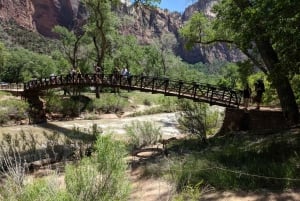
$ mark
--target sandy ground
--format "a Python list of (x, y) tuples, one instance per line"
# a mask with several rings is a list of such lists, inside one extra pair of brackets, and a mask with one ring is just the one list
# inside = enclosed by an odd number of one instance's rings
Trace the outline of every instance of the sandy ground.
[(202, 196), (200, 200), (203, 201), (300, 201), (300, 190), (288, 190), (290, 191), (280, 192), (271, 192), (267, 191), (255, 192), (234, 192), (230, 191), (220, 192), (212, 192), (204, 194)]
[(167, 201), (171, 200), (171, 197), (174, 193), (174, 187), (169, 183), (168, 182), (161, 179), (153, 178), (141, 178), (141, 171), (139, 170), (135, 170), (130, 173), (130, 177), (132, 188), (132, 192), (130, 196), (130, 201)]
[[(49, 122), (50, 126), (48, 126), (30, 125), (7, 127), (0, 127), (0, 133), (19, 133), (21, 130), (26, 131), (30, 131), (34, 133), (39, 133), (44, 130), (53, 131), (58, 129), (67, 130), (71, 130), (74, 126), (83, 128), (83, 129), (88, 127), (95, 123), (102, 127), (104, 130), (108, 131), (112, 130), (116, 131), (120, 134), (124, 134), (124, 126), (133, 120), (153, 120), (152, 117), (161, 125), (164, 126), (164, 131), (169, 136), (178, 136), (179, 134), (176, 129), (171, 128), (177, 123), (173, 121), (174, 116), (168, 114), (163, 115), (153, 115), (151, 118), (149, 116), (132, 118), (119, 118), (113, 115), (109, 115), (103, 116), (101, 120), (79, 120), (63, 122)], [(175, 192), (175, 186), (162, 179), (156, 178), (147, 178), (141, 177), (141, 169), (136, 169), (129, 172), (130, 178), (132, 185), (132, 192), (129, 201), (167, 201), (172, 200), (172, 196)], [(204, 201), (300, 201), (300, 189), (298, 190), (290, 190), (282, 192), (271, 192), (267, 191), (251, 192), (245, 192), (241, 191), (237, 192), (229, 191), (221, 192), (223, 191), (210, 191), (203, 194), (199, 200)], [(60, 176), (57, 181), (63, 184), (63, 176)], [(43, 175), (43, 172), (38, 172), (39, 176)]]

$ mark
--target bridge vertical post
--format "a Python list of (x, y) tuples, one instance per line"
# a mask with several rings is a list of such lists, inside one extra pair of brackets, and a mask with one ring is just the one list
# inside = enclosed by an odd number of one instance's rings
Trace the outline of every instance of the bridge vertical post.
[(178, 96), (178, 98), (181, 94), (182, 87), (183, 85), (183, 81), (181, 80), (179, 80), (178, 85), (179, 83)]
[(199, 86), (200, 85), (195, 82), (193, 82), (193, 99), (196, 100), (197, 90)]
[(152, 79), (152, 94), (154, 92), (155, 82), (156, 78), (154, 76)]
[(170, 79), (166, 78), (165, 79), (164, 85), (165, 83), (164, 90), (165, 95), (167, 92), (167, 91), (169, 84), (169, 80)]
[(212, 105), (213, 101), (214, 92), (216, 88), (212, 87), (211, 88), (211, 92), (210, 101), (210, 105)]
[(154, 76), (152, 79), (152, 94), (154, 91), (155, 83), (156, 79)]
[(145, 75), (141, 75), (140, 80), (140, 88), (143, 88), (143, 82), (145, 77), (143, 76)]

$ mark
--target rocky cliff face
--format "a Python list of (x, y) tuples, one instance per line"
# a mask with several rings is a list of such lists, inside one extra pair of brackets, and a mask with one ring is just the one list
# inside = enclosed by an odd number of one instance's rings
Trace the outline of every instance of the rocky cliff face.
[[(178, 31), (181, 26), (189, 19), (194, 12), (201, 11), (212, 17), (213, 15), (210, 10), (213, 4), (219, 0), (201, 0), (187, 8), (183, 14), (176, 12), (171, 13), (166, 10), (156, 9), (138, 6), (123, 7), (119, 12), (125, 12), (120, 15), (126, 14), (131, 17), (132, 22), (127, 27), (124, 23), (120, 31), (124, 34), (134, 34), (142, 44), (148, 44), (152, 42), (154, 38), (160, 37), (164, 34), (173, 34), (177, 40), (179, 45), (174, 51), (178, 55), (182, 57), (186, 61), (190, 63), (202, 62), (207, 63), (212, 63), (215, 59), (222, 60), (234, 61), (241, 58), (240, 53), (230, 51), (226, 46), (221, 44), (209, 47), (196, 46), (192, 51), (186, 51), (183, 43), (179, 36)], [(13, 20), (18, 24), (27, 29), (38, 32), (43, 35), (49, 37), (54, 37), (55, 35), (51, 30), (56, 25), (61, 25), (71, 29), (79, 23), (80, 25), (85, 16), (85, 12), (80, 0), (0, 0), (0, 20), (5, 21)]]
[(0, 19), (3, 21), (7, 21), (12, 20), (21, 26), (25, 28), (30, 30), (37, 31), (43, 35), (49, 37), (53, 37), (54, 35), (51, 30), (56, 25), (60, 25), (71, 28), (74, 26), (74, 19), (78, 18), (81, 19), (81, 17), (78, 13), (78, 11), (82, 5), (79, 2), (79, 0), (0, 0)]
[(170, 13), (166, 10), (156, 9), (141, 6), (133, 6), (126, 8), (124, 12), (131, 18), (133, 22), (128, 24), (121, 27), (121, 32), (125, 34), (131, 34), (137, 36), (138, 40), (143, 44), (148, 44), (152, 43), (155, 38), (159, 38), (164, 34), (173, 34), (178, 39), (178, 30), (181, 25), (182, 27), (181, 14), (176, 12)]
[(9, 0), (0, 0), (0, 20), (2, 21), (6, 21), (13, 20), (18, 24), (30, 30), (35, 30), (35, 27), (33, 23), (33, 19), (32, 15), (34, 12), (34, 7), (31, 1), (29, 0), (20, 1), (22, 0), (15, 1)]
[[(238, 61), (244, 58), (241, 52), (235, 49), (231, 49), (225, 44), (218, 44), (211, 46), (196, 45), (191, 51), (185, 50), (183, 42), (180, 42), (178, 47), (177, 52), (184, 60), (190, 63), (196, 63), (200, 61), (204, 63), (211, 63), (217, 60), (224, 61)], [(213, 6), (220, 0), (200, 0), (187, 8), (182, 15), (182, 21), (185, 22), (196, 12), (203, 12), (206, 16), (211, 17), (215, 17), (215, 14), (211, 11)]]

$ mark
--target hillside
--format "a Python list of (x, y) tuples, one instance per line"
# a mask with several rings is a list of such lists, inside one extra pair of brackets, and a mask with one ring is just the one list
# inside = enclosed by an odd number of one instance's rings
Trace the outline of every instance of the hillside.
[[(194, 12), (203, 12), (210, 16), (212, 5), (217, 1), (213, 0), (206, 0), (197, 2), (187, 8), (182, 14), (177, 12), (170, 12), (167, 10), (155, 9), (147, 7), (130, 5), (131, 6), (123, 6), (117, 9), (118, 15), (122, 18), (128, 16), (133, 20), (133, 24), (123, 25), (119, 28), (122, 34), (131, 34), (136, 36), (142, 44), (148, 44), (153, 42), (153, 39), (158, 38), (165, 34), (171, 34), (175, 36), (178, 46), (174, 49), (174, 53), (179, 56), (185, 61), (189, 63), (195, 63), (199, 62), (208, 63), (212, 63), (216, 60), (227, 61), (236, 61), (242, 58), (241, 53), (234, 50), (230, 50), (226, 45), (220, 44), (212, 46), (198, 46), (190, 51), (185, 50), (184, 43), (180, 38), (178, 32), (179, 28), (189, 19)], [(26, 30), (38, 33), (48, 38), (55, 38), (57, 35), (52, 32), (52, 28), (56, 25), (60, 25), (68, 28), (73, 29), (84, 24), (87, 15), (83, 4), (76, 0), (47, 0), (43, 1), (35, 0), (16, 1), (2, 0), (0, 3), (0, 18), (2, 23), (9, 24), (14, 23)]]

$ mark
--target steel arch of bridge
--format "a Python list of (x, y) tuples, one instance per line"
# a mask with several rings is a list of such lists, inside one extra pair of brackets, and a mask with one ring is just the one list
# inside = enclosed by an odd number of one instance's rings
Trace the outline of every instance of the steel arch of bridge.
[(52, 76), (45, 78), (32, 80), (24, 84), (23, 96), (30, 96), (33, 92), (37, 92), (48, 89), (69, 86), (91, 86), (98, 87), (96, 86), (117, 88), (129, 90), (139, 90), (145, 92), (159, 93), (168, 96), (176, 96), (179, 98), (184, 98), (196, 101), (208, 103), (211, 105), (216, 105), (224, 107), (238, 108), (241, 101), (241, 97), (239, 92), (229, 88), (194, 82), (188, 82), (180, 80), (171, 80), (165, 77), (158, 77), (138, 75), (132, 75), (128, 77), (119, 75), (107, 74), (81, 74), (79, 75), (64, 75)]

